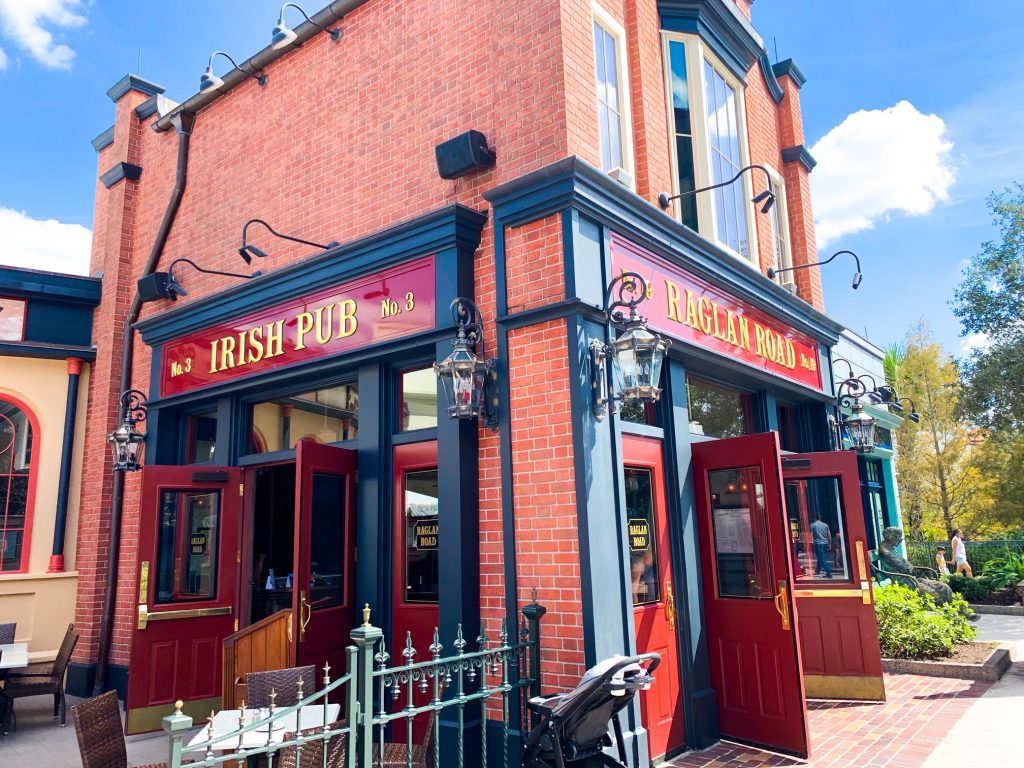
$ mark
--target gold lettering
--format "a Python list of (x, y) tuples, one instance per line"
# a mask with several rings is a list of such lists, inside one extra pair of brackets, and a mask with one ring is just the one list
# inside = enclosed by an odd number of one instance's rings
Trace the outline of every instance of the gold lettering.
[(247, 363), (256, 363), (263, 359), (264, 355), (264, 346), (262, 342), (262, 327), (254, 327), (249, 332), (249, 343), (250, 347), (247, 359)]
[(716, 302), (711, 301), (713, 324), (713, 335), (719, 339), (724, 339), (724, 336), (722, 335), (718, 316), (719, 308)]
[(266, 326), (266, 351), (265, 358), (271, 358), (283, 354), (283, 330), (284, 320), (279, 320)]
[(764, 334), (765, 340), (765, 345), (766, 357), (768, 360), (775, 361), (777, 357), (776, 335), (774, 331), (770, 329), (766, 329)]
[(211, 363), (209, 373), (214, 373), (218, 371), (217, 362), (218, 347), (220, 340), (216, 339), (211, 342), (211, 357), (210, 355)]
[(680, 315), (679, 303), (680, 295), (678, 286), (673, 282), (669, 280), (665, 280), (667, 294), (668, 312), (668, 319), (682, 323), (683, 321)]
[(235, 344), (235, 339), (232, 337), (223, 337), (221, 341), (220, 369), (223, 370), (235, 367), (235, 360), (234, 356)]
[(765, 329), (755, 322), (754, 324), (756, 343), (756, 355), (763, 358), (767, 357), (765, 350)]
[(711, 335), (711, 326), (712, 304), (704, 295), (698, 298), (698, 310), (700, 323), (699, 326), (701, 331), (707, 335)]
[(751, 350), (751, 346), (749, 328), (749, 319), (746, 317), (739, 317), (740, 325), (739, 324), (740, 335), (740, 347), (749, 352)]
[(338, 305), (339, 310), (337, 338), (345, 338), (354, 334), (358, 327), (358, 320), (356, 316), (357, 305), (355, 300), (349, 298), (341, 301)]
[(786, 345), (786, 359), (785, 366), (791, 370), (796, 368), (796, 359), (794, 346), (792, 340), (786, 339), (785, 343)]
[(785, 341), (782, 336), (781, 333), (775, 332), (776, 354), (774, 359), (776, 363), (784, 366), (786, 356)]
[(304, 337), (312, 330), (314, 319), (312, 314), (308, 312), (302, 312), (297, 317), (297, 334), (295, 350), (300, 350), (305, 348)]
[(247, 357), (246, 341), (248, 332), (244, 331), (238, 334), (238, 343), (237, 366), (241, 367), (248, 364)]
[(735, 319), (735, 316), (732, 310), (727, 309), (727, 329), (726, 342), (735, 346), (740, 346), (737, 336)]
[(686, 315), (685, 324), (694, 328), (698, 328), (697, 316), (692, 292), (689, 288), (685, 289), (686, 299)]
[[(317, 344), (324, 345), (331, 341), (333, 322), (334, 304), (318, 307), (316, 313), (316, 334)], [(326, 320), (323, 318), (326, 310)]]

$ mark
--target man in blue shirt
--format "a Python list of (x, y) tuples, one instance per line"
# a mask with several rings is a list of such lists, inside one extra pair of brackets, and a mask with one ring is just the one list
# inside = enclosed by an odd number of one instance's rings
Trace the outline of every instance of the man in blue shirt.
[(824, 570), (824, 578), (832, 578), (832, 568), (828, 552), (831, 548), (831, 533), (828, 525), (818, 517), (810, 525), (813, 546), (816, 558), (816, 565), (815, 576), (821, 576)]

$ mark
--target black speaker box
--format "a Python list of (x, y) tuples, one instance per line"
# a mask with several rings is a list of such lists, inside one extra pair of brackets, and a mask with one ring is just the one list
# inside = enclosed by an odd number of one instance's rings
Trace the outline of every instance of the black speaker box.
[(492, 167), (495, 163), (495, 154), (488, 148), (486, 137), (480, 131), (470, 130), (434, 147), (439, 175), (445, 179), (456, 179), (476, 171)]
[(168, 297), (167, 287), (169, 283), (169, 275), (165, 272), (155, 272), (147, 276), (139, 279), (137, 284), (139, 297), (142, 302), (152, 301)]

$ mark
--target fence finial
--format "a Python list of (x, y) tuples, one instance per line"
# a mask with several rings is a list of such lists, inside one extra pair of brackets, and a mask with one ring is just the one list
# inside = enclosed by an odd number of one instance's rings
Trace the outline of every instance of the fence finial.
[(179, 717), (183, 715), (182, 709), (184, 705), (183, 700), (177, 700), (175, 703), (175, 708), (174, 715)]
[(363, 622), (362, 626), (367, 627), (371, 626), (370, 621), (371, 607), (370, 609), (369, 603), (365, 603), (363, 610)]

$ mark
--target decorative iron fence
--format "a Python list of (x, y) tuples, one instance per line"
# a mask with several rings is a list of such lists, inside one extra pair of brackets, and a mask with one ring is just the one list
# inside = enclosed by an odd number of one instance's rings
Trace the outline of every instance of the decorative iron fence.
[[(969, 561), (976, 574), (984, 570), (984, 566), (993, 559), (1007, 556), (1008, 554), (1024, 552), (1024, 540), (966, 540), (966, 544)], [(908, 560), (914, 565), (935, 568), (935, 557), (938, 545), (946, 546), (946, 561), (952, 562), (952, 556), (950, 540), (935, 542), (905, 541)]]
[[(531, 727), (525, 699), (540, 692), (540, 621), (546, 610), (535, 602), (522, 610), (522, 624), (509, 633), (504, 620), (492, 640), (483, 621), (472, 651), (459, 623), (451, 654), (446, 657), (436, 628), (426, 661), (416, 661), (417, 652), (408, 633), (399, 665), (388, 666), (392, 660), (380, 629), (369, 624), (369, 606), (364, 609), (364, 624), (351, 632), (352, 645), (346, 649), (346, 673), (332, 682), (328, 663), (323, 668), (323, 688), (307, 696), (298, 681), (294, 706), (276, 707), (276, 698), (289, 692), (272, 692), (270, 708), (230, 710), (211, 714), (206, 725), (186, 743), (185, 738), (194, 729), (193, 719), (181, 713), (180, 701), (174, 714), (163, 719), (163, 727), (169, 736), (169, 768), (185, 766), (265, 765), (269, 768), (438, 768), (445, 766), (487, 765), (491, 768), (518, 766), (522, 733)], [(498, 739), (500, 744), (488, 744), (489, 737)]]

